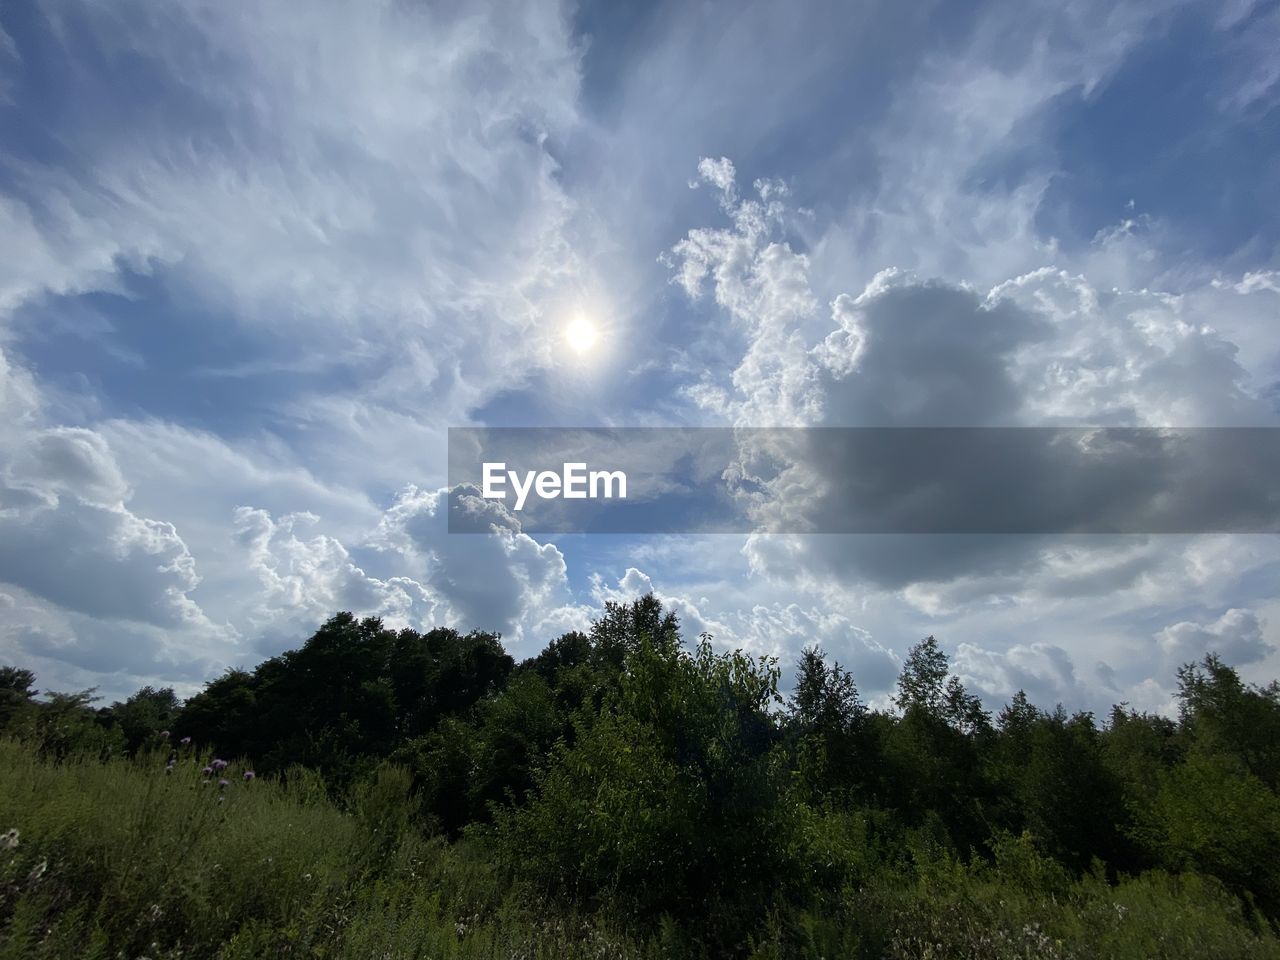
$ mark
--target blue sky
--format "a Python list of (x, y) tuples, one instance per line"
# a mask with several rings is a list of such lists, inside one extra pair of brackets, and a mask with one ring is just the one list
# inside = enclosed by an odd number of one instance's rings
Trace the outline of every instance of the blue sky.
[[(449, 536), (441, 507), (448, 426), (1276, 425), (1280, 378), (1280, 4), (1248, 2), (524, 4), (121, 2), (7, 4), (0, 13), (0, 659), (32, 666), (48, 689), (96, 686), (113, 696), (153, 682), (181, 688), (297, 644), (328, 614), (344, 608), (421, 628), (440, 623), (499, 630), (518, 656), (589, 620), (604, 601), (654, 589), (696, 633), (790, 662), (815, 641), (852, 668), (867, 698), (883, 699), (911, 642), (935, 633), (962, 676), (994, 705), (1024, 686), (1036, 701), (1102, 710), (1115, 701), (1168, 710), (1176, 664), (1217, 649), (1256, 681), (1280, 675), (1280, 551), (1275, 537), (987, 538), (529, 536), (513, 523), (491, 537)], [(563, 333), (581, 315), (601, 332), (595, 348), (578, 355)]]

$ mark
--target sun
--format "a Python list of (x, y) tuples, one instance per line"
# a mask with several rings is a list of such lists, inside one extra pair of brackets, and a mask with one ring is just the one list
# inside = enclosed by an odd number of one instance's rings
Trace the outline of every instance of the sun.
[(575, 353), (580, 356), (585, 356), (593, 351), (600, 338), (600, 330), (587, 318), (579, 313), (564, 329), (564, 337), (567, 345)]

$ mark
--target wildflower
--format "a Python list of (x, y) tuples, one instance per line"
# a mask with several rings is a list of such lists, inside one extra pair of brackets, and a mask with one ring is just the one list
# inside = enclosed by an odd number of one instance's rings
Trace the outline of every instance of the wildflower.
[(19, 832), (16, 828), (12, 828), (4, 834), (0, 834), (0, 848), (12, 850), (18, 847), (19, 843)]
[(206, 778), (211, 776), (213, 772), (213, 767), (207, 765), (202, 769), (202, 773)]
[(179, 742), (181, 746), (186, 747), (190, 745), (193, 739), (189, 736), (183, 736)]
[(256, 775), (253, 770), (246, 770), (243, 774), (243, 779), (246, 781), (251, 781), (255, 779)]
[(225, 769), (229, 765), (227, 761), (220, 759), (213, 759), (211, 766), (216, 771), (220, 771)]
[(219, 788), (222, 789), (229, 785), (229, 781), (225, 779), (219, 779), (218, 784)]
[(158, 735), (163, 739), (167, 739), (170, 735), (170, 731), (166, 730), (161, 730)]

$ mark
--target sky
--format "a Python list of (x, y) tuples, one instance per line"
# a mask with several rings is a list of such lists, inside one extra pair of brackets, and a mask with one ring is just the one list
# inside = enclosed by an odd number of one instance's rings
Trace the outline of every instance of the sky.
[(1037, 703), (1104, 712), (1114, 703), (1171, 711), (1178, 665), (1215, 650), (1255, 683), (1280, 677), (1280, 540), (1269, 534), (1158, 536), (531, 535), (510, 515), (487, 536), (448, 533), (446, 441), (450, 426), (1280, 426), (1280, 4), (1234, 0), (781, 3), (305, 2), (36, 0), (0, 7), (0, 661), (33, 668), (41, 690), (95, 688), (110, 700), (152, 683), (190, 694), (215, 675), (297, 646), (334, 611), (380, 616), (389, 627), (492, 629), (518, 658), (591, 621), (605, 603), (653, 591), (682, 618), (685, 635), (778, 658), (787, 678), (801, 648), (816, 643), (853, 672), (865, 700), (885, 705), (908, 647), (934, 634), (960, 677), (994, 709), (1021, 688)]

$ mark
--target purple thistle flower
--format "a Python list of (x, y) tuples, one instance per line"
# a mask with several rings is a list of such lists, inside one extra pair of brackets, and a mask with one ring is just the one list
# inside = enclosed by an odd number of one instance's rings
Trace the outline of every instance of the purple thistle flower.
[(214, 770), (220, 771), (225, 769), (229, 765), (227, 761), (220, 759), (214, 759), (211, 765)]
[(218, 783), (219, 789), (222, 789), (229, 785), (229, 781), (225, 779), (219, 779)]
[(213, 772), (213, 768), (210, 766), (205, 766), (202, 770), (202, 774), (207, 777), (211, 776)]
[(159, 732), (159, 736), (166, 739), (170, 736), (170, 732), (167, 730), (162, 730)]
[(185, 747), (190, 745), (192, 740), (191, 736), (184, 736), (179, 741), (182, 746)]
[(256, 775), (253, 770), (246, 770), (243, 775), (244, 781), (250, 781), (255, 779)]

